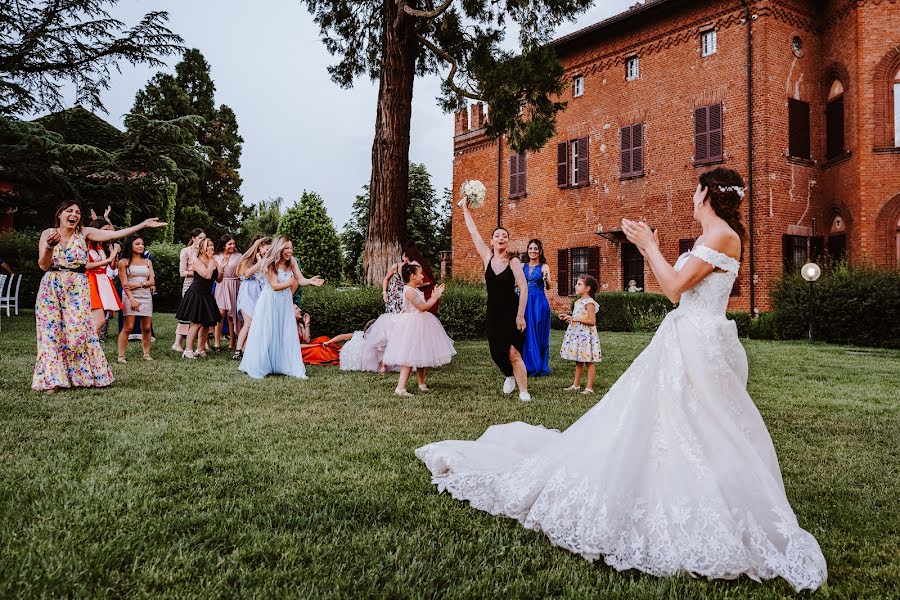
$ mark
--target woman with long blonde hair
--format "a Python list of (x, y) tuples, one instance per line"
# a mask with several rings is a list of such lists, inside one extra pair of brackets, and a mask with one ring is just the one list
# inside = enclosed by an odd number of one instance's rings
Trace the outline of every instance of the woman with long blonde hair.
[(250, 247), (242, 256), (238, 264), (236, 272), (241, 282), (237, 300), (237, 311), (243, 319), (243, 325), (238, 336), (236, 350), (232, 358), (236, 360), (242, 359), (247, 337), (249, 333), (256, 304), (263, 287), (263, 275), (259, 268), (272, 243), (272, 239), (268, 237), (261, 237), (252, 243)]
[(281, 374), (307, 380), (294, 318), (292, 295), (298, 284), (294, 274), (293, 244), (287, 237), (275, 237), (268, 252), (259, 262), (258, 270), (263, 279), (263, 287), (255, 306), (253, 319), (254, 323), (247, 338), (245, 351), (239, 369), (253, 378), (262, 378), (269, 374)]
[[(191, 322), (187, 338), (186, 348), (181, 355), (185, 358), (194, 359), (198, 356), (207, 356), (202, 349), (209, 335), (209, 328), (214, 326), (222, 319), (212, 291), (213, 283), (222, 281), (223, 273), (218, 268), (218, 263), (214, 257), (215, 251), (213, 240), (205, 238), (199, 244), (193, 264), (193, 282), (183, 297), (176, 314), (178, 321)], [(198, 352), (192, 351), (196, 339)]]

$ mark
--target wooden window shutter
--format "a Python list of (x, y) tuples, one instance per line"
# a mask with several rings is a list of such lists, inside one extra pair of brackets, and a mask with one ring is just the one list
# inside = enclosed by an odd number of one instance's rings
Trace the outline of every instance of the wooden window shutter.
[(558, 249), (558, 270), (557, 274), (558, 294), (561, 297), (569, 295), (569, 249)]
[(783, 271), (789, 273), (793, 271), (794, 254), (793, 247), (793, 236), (785, 234), (782, 237), (782, 247)]
[(517, 186), (517, 191), (519, 196), (523, 196), (527, 194), (526, 181), (526, 165), (527, 161), (526, 157), (526, 153), (523, 152), (518, 155)]
[(826, 158), (831, 159), (839, 157), (844, 154), (844, 100), (843, 96), (839, 96), (828, 103), (826, 107)]
[(599, 284), (600, 279), (599, 256), (599, 247), (595, 246), (587, 247), (587, 272), (596, 279)]
[(578, 149), (578, 178), (577, 185), (589, 185), (590, 180), (589, 173), (589, 138), (585, 137), (577, 139)]
[(628, 176), (632, 173), (631, 163), (632, 165), (631, 140), (631, 126), (621, 127), (620, 161), (620, 172), (621, 176)]
[(699, 163), (709, 160), (709, 144), (708, 121), (708, 107), (695, 108), (695, 152), (694, 161)]
[(518, 175), (517, 177), (519, 155), (515, 154), (509, 156), (509, 181), (508, 198), (515, 198), (519, 195), (518, 184)]
[(810, 159), (810, 107), (808, 103), (790, 98), (788, 100), (788, 121), (789, 155), (797, 158), (806, 159)]
[(723, 159), (723, 138), (722, 107), (721, 103), (708, 107), (708, 138), (709, 142), (708, 149), (708, 157), (710, 161), (719, 160)]
[(558, 152), (557, 167), (557, 183), (558, 187), (567, 187), (568, 183), (568, 157), (569, 153), (568, 148), (568, 142), (562, 142), (557, 145)]
[(643, 164), (643, 140), (642, 131), (643, 125), (640, 123), (631, 126), (631, 154), (632, 158), (631, 171), (631, 175), (639, 175), (643, 174), (644, 165)]

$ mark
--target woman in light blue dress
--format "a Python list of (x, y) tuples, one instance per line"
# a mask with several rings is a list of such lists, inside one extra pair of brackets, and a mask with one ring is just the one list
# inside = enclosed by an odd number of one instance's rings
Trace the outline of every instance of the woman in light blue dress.
[(254, 308), (253, 321), (239, 369), (253, 378), (262, 378), (270, 374), (281, 374), (307, 380), (295, 319), (292, 298), (293, 291), (299, 284), (294, 274), (291, 240), (283, 237), (275, 237), (269, 251), (262, 260), (258, 271), (263, 278), (263, 287)]
[(264, 283), (264, 276), (259, 270), (263, 259), (269, 250), (272, 241), (270, 237), (261, 237), (253, 242), (250, 248), (244, 254), (237, 266), (237, 274), (241, 282), (237, 298), (237, 310), (243, 322), (238, 338), (235, 352), (232, 358), (236, 360), (242, 360), (253, 316), (256, 303), (262, 291)]

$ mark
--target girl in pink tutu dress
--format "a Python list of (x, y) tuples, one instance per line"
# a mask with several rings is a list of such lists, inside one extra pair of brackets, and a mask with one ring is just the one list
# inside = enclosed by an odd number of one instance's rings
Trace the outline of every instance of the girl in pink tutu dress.
[(428, 311), (437, 302), (444, 291), (444, 286), (440, 285), (436, 287), (430, 299), (426, 301), (423, 293), (417, 289), (424, 281), (422, 267), (416, 264), (404, 264), (401, 270), (402, 279), (406, 285), (403, 291), (402, 307), (388, 338), (383, 359), (384, 365), (396, 365), (401, 367), (395, 394), (402, 397), (407, 397), (411, 395), (406, 388), (407, 382), (413, 368), (416, 368), (419, 390), (424, 393), (430, 391), (425, 382), (427, 368), (448, 364), (456, 353), (452, 340), (448, 337), (439, 320)]

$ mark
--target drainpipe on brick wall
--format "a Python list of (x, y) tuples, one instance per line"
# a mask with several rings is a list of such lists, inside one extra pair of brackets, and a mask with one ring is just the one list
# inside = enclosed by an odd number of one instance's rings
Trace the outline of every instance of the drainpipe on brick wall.
[(502, 201), (501, 200), (501, 186), (502, 164), (502, 150), (503, 138), (502, 135), (498, 137), (498, 148), (497, 171), (497, 228), (502, 227), (501, 220)]
[(755, 272), (754, 233), (753, 186), (753, 109), (752, 95), (753, 91), (752, 80), (752, 17), (749, 0), (743, 0), (746, 22), (746, 65), (747, 87), (747, 124), (748, 154), (747, 179), (748, 215), (749, 247), (749, 280), (750, 312), (751, 316), (755, 316), (756, 300)]

